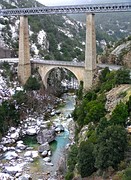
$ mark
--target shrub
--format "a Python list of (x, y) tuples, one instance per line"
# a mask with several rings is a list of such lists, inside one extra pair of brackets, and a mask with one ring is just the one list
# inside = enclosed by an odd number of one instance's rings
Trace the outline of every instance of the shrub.
[(80, 145), (78, 155), (78, 170), (82, 177), (83, 178), (89, 176), (94, 172), (95, 172), (96, 169), (94, 165), (95, 163), (95, 157), (93, 153), (94, 147), (94, 145), (93, 144), (89, 142), (85, 142), (83, 141)]
[(29, 77), (29, 78), (24, 86), (24, 89), (27, 90), (31, 91), (32, 90), (39, 90), (40, 88), (40, 84), (36, 78), (34, 77)]

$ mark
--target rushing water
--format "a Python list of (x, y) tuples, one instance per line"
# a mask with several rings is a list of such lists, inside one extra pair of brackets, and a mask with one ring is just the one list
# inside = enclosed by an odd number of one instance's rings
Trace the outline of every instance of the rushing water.
[(36, 174), (42, 174), (43, 172), (46, 173), (48, 172), (49, 173), (52, 175), (54, 175), (56, 172), (58, 168), (59, 162), (62, 157), (64, 158), (65, 156), (65, 148), (66, 146), (69, 142), (69, 135), (68, 126), (70, 121), (68, 117), (69, 117), (73, 110), (75, 105), (75, 96), (67, 94), (65, 94), (64, 93), (63, 98), (65, 101), (65, 105), (59, 109), (61, 113), (60, 115), (56, 115), (50, 119), (53, 123), (57, 124), (61, 124), (64, 126), (65, 130), (65, 131), (57, 135), (55, 141), (51, 143), (52, 156), (51, 157), (51, 162), (53, 165), (54, 166), (46, 165), (45, 163), (41, 157), (37, 159), (34, 163), (32, 163), (30, 168), (30, 172), (32, 175), (35, 174), (33, 177), (34, 180), (36, 179)]

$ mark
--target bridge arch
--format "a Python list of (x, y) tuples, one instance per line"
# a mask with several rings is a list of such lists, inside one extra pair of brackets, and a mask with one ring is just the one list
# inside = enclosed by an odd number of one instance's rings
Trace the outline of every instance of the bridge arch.
[(42, 79), (43, 83), (46, 89), (47, 87), (47, 80), (51, 71), (56, 68), (62, 68), (67, 70), (73, 73), (76, 78), (77, 79), (79, 84), (80, 84), (80, 81), (84, 81), (84, 73), (85, 69), (82, 67), (78, 67), (80, 68), (76, 67), (63, 66), (57, 65), (43, 65), (35, 64), (35, 65), (38, 69), (38, 71)]

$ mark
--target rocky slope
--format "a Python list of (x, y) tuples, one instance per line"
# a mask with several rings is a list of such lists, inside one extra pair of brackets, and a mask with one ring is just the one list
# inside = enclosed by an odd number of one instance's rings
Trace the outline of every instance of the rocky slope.
[(128, 38), (124, 39), (117, 43), (116, 43), (115, 47), (111, 46), (111, 47), (105, 49), (104, 53), (102, 55), (98, 56), (98, 62), (103, 63), (115, 64), (120, 65), (124, 65), (126, 67), (131, 68), (131, 44), (130, 35)]
[[(38, 16), (40, 15), (36, 16), (30, 16), (28, 17), (29, 21), (29, 32), (30, 36), (31, 52), (32, 56), (35, 55), (39, 55), (42, 57), (49, 59), (67, 60), (71, 60), (74, 58), (78, 58), (79, 60), (83, 60), (84, 56), (84, 43), (85, 37), (84, 33), (85, 29), (83, 24), (74, 20), (73, 20), (65, 15), (44, 15)], [(0, 17), (0, 46), (3, 47), (7, 48), (14, 51), (14, 53), (12, 53), (12, 56), (17, 56), (18, 52), (18, 36), (19, 18), (17, 17)], [(14, 1), (6, 0), (2, 0), (0, 3), (0, 7), (3, 8), (8, 8), (27, 7), (31, 7), (42, 6), (41, 4), (34, 0), (19, 0), (12, 0)]]

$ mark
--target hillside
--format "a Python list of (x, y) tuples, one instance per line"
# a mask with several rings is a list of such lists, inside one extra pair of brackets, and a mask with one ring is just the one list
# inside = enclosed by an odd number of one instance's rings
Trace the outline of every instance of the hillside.
[[(40, 15), (36, 16), (28, 16), (30, 31), (29, 30), (30, 37), (31, 51), (31, 55), (38, 54), (46, 59), (67, 60), (71, 60), (74, 58), (78, 58), (79, 60), (83, 60), (84, 58), (84, 50), (85, 32), (85, 28), (83, 24), (74, 20), (73, 20), (65, 15)], [(1, 17), (0, 20), (0, 41), (1, 47), (5, 47), (14, 50), (14, 53), (17, 57), (18, 51), (18, 34), (19, 18), (17, 17)], [(42, 6), (42, 5), (34, 0), (19, 0), (21, 1), (17, 0), (10, 1), (2, 0), (0, 3), (0, 7), (3, 8), (8, 8), (27, 7), (31, 7)]]
[(115, 46), (111, 46), (107, 47), (103, 53), (101, 54), (103, 55), (98, 56), (98, 62), (100, 63), (104, 63), (115, 64), (124, 66), (128, 68), (131, 68), (131, 36), (127, 37), (129, 38), (125, 38), (121, 40), (116, 43), (115, 42)]
[[(131, 34), (130, 30), (131, 28), (131, 13), (124, 13), (120, 12), (122, 13), (111, 13), (95, 14), (96, 28), (96, 36), (98, 41), (100, 42), (100, 41), (104, 40), (107, 42), (105, 43), (114, 42), (121, 39), (122, 38), (124, 38)], [(70, 16), (77, 20), (83, 22), (85, 22), (86, 18), (84, 14), (82, 15), (72, 15)]]
[[(38, 55), (46, 59), (51, 59), (72, 61), (75, 57), (80, 61), (84, 61), (85, 51), (85, 15), (73, 15), (69, 16), (63, 15), (39, 15), (35, 16), (28, 16), (29, 22), (29, 29), (31, 49), (31, 56)], [(130, 21), (131, 17), (131, 13), (114, 13), (112, 14), (96, 14), (96, 27), (97, 49), (97, 53), (101, 54), (106, 45), (111, 44), (120, 39), (129, 35), (130, 35), (131, 23)], [(0, 57), (14, 57), (18, 56), (18, 37), (19, 17), (0, 17)], [(28, 7), (32, 7), (43, 6), (35, 0), (1, 0), (0, 4), (0, 8), (9, 8)]]

